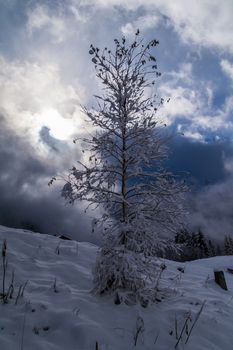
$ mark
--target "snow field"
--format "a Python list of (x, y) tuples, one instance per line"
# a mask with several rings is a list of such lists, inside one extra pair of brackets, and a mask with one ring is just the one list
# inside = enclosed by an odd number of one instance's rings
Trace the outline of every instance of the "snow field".
[[(5, 238), (7, 242), (7, 256), (8, 260), (6, 286), (10, 283), (12, 271), (14, 269), (14, 294), (7, 304), (0, 303), (0, 350), (95, 350), (97, 341), (99, 350), (125, 350), (136, 349), (149, 350), (156, 349), (163, 350), (174, 349), (186, 321), (187, 326), (176, 348), (188, 350), (233, 350), (233, 275), (227, 272), (228, 267), (233, 268), (233, 256), (218, 257), (181, 263), (163, 260), (167, 267), (163, 273), (159, 286), (162, 291), (156, 304), (143, 308), (139, 305), (130, 306), (125, 304), (115, 305), (112, 296), (96, 296), (91, 293), (92, 285), (92, 270), (98, 248), (90, 243), (79, 243), (75, 241), (65, 241), (53, 236), (38, 234), (26, 231), (13, 229), (0, 226), (0, 248)], [(213, 274), (214, 269), (220, 269), (224, 270), (228, 288), (228, 292), (223, 290), (215, 284)], [(23, 297), (19, 298), (16, 306), (15, 301), (19, 286), (27, 281)], [(0, 294), (2, 291), (2, 261), (0, 261)], [(203, 309), (195, 323), (195, 319), (204, 302)], [(186, 345), (185, 342), (193, 324), (194, 325)], [(184, 272), (177, 270), (183, 268)]]

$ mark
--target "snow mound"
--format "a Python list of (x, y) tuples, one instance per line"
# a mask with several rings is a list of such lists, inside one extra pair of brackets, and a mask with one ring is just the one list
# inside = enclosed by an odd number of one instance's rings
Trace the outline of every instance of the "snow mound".
[[(139, 305), (114, 304), (111, 296), (96, 296), (91, 293), (92, 285), (92, 269), (94, 265), (98, 247), (90, 243), (79, 243), (75, 241), (65, 241), (53, 236), (34, 233), (28, 231), (12, 229), (0, 226), (0, 247), (6, 238), (7, 244), (7, 259), (6, 288), (10, 285), (13, 270), (14, 272), (14, 289), (13, 298), (4, 304), (0, 301), (0, 350), (7, 350), (87, 350), (96, 349), (96, 341), (100, 350), (158, 349), (163, 350), (174, 349), (201, 350), (211, 349), (232, 350), (233, 338), (233, 274), (227, 272), (227, 268), (233, 268), (233, 256), (219, 257), (184, 263), (162, 260), (167, 266), (158, 285), (162, 291), (159, 295), (157, 303), (144, 308)], [(214, 269), (224, 270), (228, 291), (221, 289), (214, 281)], [(2, 284), (3, 268), (1, 259), (0, 264), (0, 293), (2, 293)], [(27, 282), (24, 293), (16, 299), (19, 288)]]

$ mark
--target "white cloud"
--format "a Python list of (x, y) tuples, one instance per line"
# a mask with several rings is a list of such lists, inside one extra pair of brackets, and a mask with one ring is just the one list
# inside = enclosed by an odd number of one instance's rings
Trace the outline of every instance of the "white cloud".
[(16, 134), (24, 136), (31, 140), (31, 143), (38, 147), (39, 143), (39, 133), (42, 127), (46, 126), (51, 129), (51, 134), (60, 139), (65, 139), (70, 137), (72, 133), (76, 131), (74, 127), (80, 126), (81, 118), (78, 106), (80, 99), (73, 86), (65, 84), (61, 79), (58, 68), (51, 64), (41, 64), (26, 62), (8, 62), (0, 57), (0, 98), (1, 102), (0, 109), (0, 113), (6, 120), (7, 126), (13, 130)]
[[(204, 136), (200, 133), (196, 131), (192, 131), (186, 130), (185, 133), (185, 137), (199, 142), (203, 142), (205, 141)], [(181, 129), (182, 131), (182, 128)]]
[[(188, 0), (190, 1), (184, 0), (130, 0), (86, 0), (85, 4), (107, 8), (119, 5), (129, 10), (134, 10), (144, 6), (149, 11), (157, 11), (168, 18), (169, 18), (171, 25), (185, 43), (192, 45), (194, 43), (202, 46), (211, 47), (216, 47), (233, 53), (233, 43), (232, 39), (233, 27), (232, 15), (233, 11), (233, 0)], [(73, 0), (73, 2), (80, 2), (77, 0)]]
[(158, 0), (154, 2), (159, 6), (161, 11), (169, 17), (174, 28), (178, 33), (184, 42), (188, 43), (193, 42), (205, 46), (214, 46), (228, 50), (233, 53), (232, 33), (233, 29), (232, 13), (233, 11), (233, 2), (228, 0), (221, 1), (215, 0), (193, 0), (187, 1), (183, 0), (179, 0), (175, 2), (171, 0), (165, 1)]
[[(129, 10), (139, 9), (129, 17), (135, 19), (120, 27), (124, 35), (131, 36), (137, 28), (145, 30), (158, 26), (163, 15), (180, 36), (182, 40), (190, 44), (195, 43), (207, 46), (214, 46), (231, 50), (232, 40), (229, 40), (229, 34), (233, 28), (228, 15), (233, 7), (233, 2), (225, 0), (220, 4), (217, 0), (188, 0), (167, 1), (157, 0), (108, 0), (80, 0), (69, 0), (66, 7), (61, 7), (61, 11), (53, 11), (44, 5), (37, 5), (28, 15), (27, 29), (31, 35), (37, 30), (46, 30), (55, 40), (60, 42), (66, 39), (69, 25), (73, 28), (79, 21), (79, 28), (85, 28), (87, 16), (93, 16), (95, 7), (109, 8), (115, 5), (120, 5)], [(173, 70), (165, 74), (165, 79), (158, 92), (161, 97), (171, 97), (170, 103), (166, 105), (160, 113), (166, 123), (170, 124), (180, 119), (184, 119), (183, 131), (197, 139), (206, 130), (216, 132), (220, 129), (233, 128), (233, 123), (230, 118), (233, 108), (233, 97), (227, 98), (222, 109), (213, 108), (214, 87), (208, 82), (196, 81), (193, 75), (193, 66), (188, 62), (181, 65), (178, 71)], [(57, 113), (63, 117), (64, 113), (61, 107), (63, 99), (73, 100), (69, 96), (70, 90), (75, 95), (74, 90), (71, 85), (61, 83), (59, 73), (54, 66), (33, 64), (28, 63), (24, 65), (16, 64), (15, 72), (11, 77), (7, 92), (2, 106), (9, 112), (13, 108), (10, 102), (6, 109), (7, 101), (16, 101), (16, 106), (27, 105), (28, 101), (32, 104), (29, 109), (31, 115), (33, 105), (34, 114), (46, 115), (46, 110), (50, 110), (53, 117)], [(54, 61), (58, 62), (61, 57), (69, 58), (77, 53), (77, 60), (73, 61), (77, 66), (82, 64), (82, 58), (75, 43), (74, 49), (67, 53), (54, 52)], [(222, 70), (233, 80), (233, 65), (226, 59), (221, 61)], [(40, 49), (38, 55), (42, 56), (42, 62), (47, 60), (43, 57), (50, 59), (51, 53), (50, 48)], [(18, 86), (22, 86), (22, 91), (26, 91), (25, 96), (19, 99), (21, 92), (16, 93)], [(87, 83), (91, 80), (85, 79), (88, 94), (93, 87)], [(66, 108), (74, 108), (74, 103), (65, 101)], [(73, 69), (72, 65), (65, 65), (62, 61), (63, 70)], [(73, 75), (66, 79), (74, 82)], [(97, 24), (92, 21), (90, 28)], [(144, 11), (140, 11), (139, 7), (144, 7)], [(18, 83), (13, 88), (13, 81)], [(14, 110), (11, 114), (15, 113), (20, 111)], [(8, 98), (13, 90), (11, 99)], [(33, 79), (37, 84), (32, 84)], [(25, 114), (28, 108), (24, 108)], [(213, 15), (217, 12), (218, 16)], [(43, 103), (46, 107), (42, 108)]]
[(81, 13), (79, 6), (81, 4), (77, 4), (71, 3), (70, 7), (69, 8), (70, 12), (72, 13), (74, 17), (77, 22), (83, 22), (83, 23), (87, 22), (88, 18), (89, 17), (87, 12), (83, 12), (83, 10)]
[(195, 112), (197, 108), (198, 101), (196, 91), (179, 86), (174, 86), (168, 83), (162, 84), (159, 90), (160, 91), (160, 95), (171, 98), (170, 102), (164, 106), (164, 116), (167, 116), (166, 123), (170, 123), (174, 121), (178, 117), (182, 116), (189, 119)]
[(38, 5), (32, 10), (28, 12), (28, 16), (27, 29), (29, 34), (32, 35), (34, 31), (42, 29), (46, 29), (53, 38), (55, 42), (60, 43), (64, 41), (67, 37), (69, 34), (65, 24), (64, 20), (60, 17), (53, 15), (50, 14), (47, 7), (40, 5)]
[(166, 103), (159, 113), (166, 124), (171, 124), (178, 121), (178, 131), (183, 132), (187, 137), (200, 140), (204, 140), (203, 134), (204, 135), (209, 132), (217, 133), (219, 131), (226, 131), (233, 130), (233, 121), (231, 116), (233, 109), (233, 96), (228, 97), (222, 107), (217, 109), (213, 107), (212, 102), (213, 104), (214, 87), (208, 82), (195, 81), (192, 75), (192, 65), (188, 64), (181, 65), (179, 71), (172, 71), (164, 75), (165, 79), (160, 86), (158, 90), (160, 96), (166, 99), (171, 98), (169, 103)]
[(220, 64), (223, 71), (232, 81), (233, 79), (233, 64), (228, 61), (229, 60), (224, 59), (222, 60), (221, 60)]
[(224, 163), (224, 167), (225, 171), (229, 174), (227, 175), (231, 175), (232, 178), (233, 174), (233, 158), (231, 157), (227, 157), (224, 155), (223, 154)]
[(189, 216), (189, 221), (194, 228), (200, 228), (208, 235), (218, 240), (222, 240), (225, 234), (232, 234), (233, 217), (232, 216), (233, 204), (232, 206), (233, 200), (232, 192), (231, 190), (233, 185), (232, 170), (232, 165), (227, 165), (226, 170), (228, 174), (228, 178), (224, 181), (215, 183), (210, 186), (208, 186), (194, 197), (194, 207), (191, 212)]
[(173, 71), (166, 73), (165, 74), (165, 75), (173, 78), (174, 82), (176, 82), (180, 80), (183, 82), (189, 83), (193, 80), (191, 80), (192, 70), (192, 64), (187, 62), (182, 64), (181, 65), (179, 71)]
[(173, 71), (169, 72), (164, 75), (165, 81), (159, 87), (159, 95), (165, 99), (170, 98), (170, 102), (164, 105), (162, 112), (165, 122), (169, 124), (175, 121), (176, 118), (181, 116), (185, 119), (189, 119), (193, 117), (199, 107), (199, 100), (198, 91), (195, 90), (192, 85), (192, 66), (189, 62), (185, 64), (181, 65), (178, 71)]
[(121, 28), (122, 33), (127, 37), (135, 36), (134, 35), (137, 29), (141, 29), (139, 30), (142, 31), (152, 28), (156, 27), (159, 23), (160, 19), (160, 16), (154, 14), (152, 15), (147, 15), (138, 17), (134, 22), (130, 23), (130, 22), (123, 26)]

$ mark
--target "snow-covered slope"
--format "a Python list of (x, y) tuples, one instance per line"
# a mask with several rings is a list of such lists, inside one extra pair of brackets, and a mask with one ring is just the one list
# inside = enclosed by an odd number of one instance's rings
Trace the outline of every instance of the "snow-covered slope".
[[(114, 304), (110, 296), (95, 296), (91, 294), (92, 282), (92, 276), (91, 272), (95, 259), (97, 247), (89, 243), (78, 243), (74, 241), (65, 241), (52, 236), (32, 233), (0, 226), (0, 246), (5, 238), (7, 242), (7, 257), (8, 261), (6, 287), (10, 284), (12, 269), (15, 275), (13, 299), (9, 299), (8, 303), (4, 304), (0, 300), (0, 350), (70, 350), (125, 350), (134, 349), (136, 344), (136, 349), (154, 350), (174, 349), (187, 318), (187, 325), (176, 349), (210, 349), (233, 350), (233, 275), (225, 271), (229, 268), (233, 268), (233, 257), (219, 257), (191, 262), (184, 264), (166, 261), (167, 267), (160, 282), (160, 288), (163, 288), (164, 299), (156, 304), (143, 308), (139, 305)], [(213, 269), (224, 269), (229, 291), (222, 290), (213, 280)], [(15, 306), (19, 286), (27, 282), (23, 297), (19, 297)], [(2, 259), (0, 265), (0, 294), (2, 291)], [(195, 324), (195, 319), (202, 306), (203, 308)], [(178, 270), (179, 266), (184, 268), (184, 273)], [(187, 337), (186, 332), (191, 334), (186, 345)]]

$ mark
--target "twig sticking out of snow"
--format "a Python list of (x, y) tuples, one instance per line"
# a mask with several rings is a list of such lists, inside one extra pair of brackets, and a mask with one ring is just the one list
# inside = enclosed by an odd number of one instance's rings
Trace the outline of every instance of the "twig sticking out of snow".
[(56, 278), (55, 276), (54, 282), (52, 287), (54, 292), (54, 293), (58, 293), (57, 282)]
[(7, 259), (6, 255), (7, 249), (7, 242), (8, 241), (4, 240), (2, 246), (2, 260), (3, 268), (2, 285), (2, 295), (3, 303), (5, 303), (7, 301), (5, 297), (6, 296), (5, 291), (5, 281), (6, 277), (7, 263)]
[(157, 341), (159, 336), (159, 332), (158, 332), (155, 338), (154, 343), (155, 345)]
[(178, 329), (177, 318), (175, 318), (175, 332), (177, 341), (175, 345), (175, 349), (177, 348), (179, 344), (182, 339), (182, 335), (183, 336), (185, 332), (187, 336), (185, 343), (186, 345), (188, 341), (195, 326), (203, 310), (206, 300), (204, 300), (201, 306), (199, 311), (198, 311), (190, 329), (188, 327), (188, 321), (192, 322), (191, 311), (189, 311), (185, 319), (183, 326), (179, 335), (178, 337)]
[[(191, 312), (188, 313), (182, 328), (179, 336), (178, 337), (177, 341), (175, 345), (175, 349), (176, 349), (182, 339), (182, 338), (184, 331), (187, 331), (188, 321), (192, 322), (191, 321)], [(177, 322), (176, 324), (176, 336), (177, 334)]]
[[(6, 277), (8, 265), (7, 254), (7, 242), (8, 241), (4, 240), (2, 246), (2, 252), (1, 250), (2, 260), (3, 269), (2, 280), (2, 291), (0, 294), (0, 299), (2, 299), (3, 304), (6, 304), (9, 300), (13, 298), (14, 290), (15, 292), (14, 281), (15, 276), (14, 269), (12, 272), (11, 281), (7, 289), (6, 284)], [(28, 282), (27, 280), (24, 284), (20, 285), (18, 291), (15, 302), (15, 306), (17, 304), (19, 297), (23, 297), (24, 291)]]
[(25, 289), (28, 283), (28, 279), (25, 283), (20, 285), (19, 288), (16, 298), (15, 303), (15, 305), (17, 305), (19, 297), (23, 297)]
[(193, 329), (199, 318), (203, 310), (204, 306), (206, 302), (206, 300), (204, 300), (202, 304), (200, 309), (196, 315), (196, 316), (189, 332), (187, 338), (185, 342), (186, 345), (188, 341)]
[(138, 315), (136, 322), (136, 330), (134, 336), (134, 346), (136, 347), (138, 339), (140, 333), (143, 334), (145, 328), (144, 327), (144, 321), (142, 317)]
[(23, 350), (24, 346), (24, 335), (25, 331), (26, 317), (27, 309), (30, 304), (30, 301), (28, 301), (25, 305), (25, 310), (23, 318), (23, 322), (22, 335), (21, 339), (20, 350)]
[(60, 253), (60, 246), (61, 242), (59, 242), (55, 249), (55, 252), (58, 256)]

